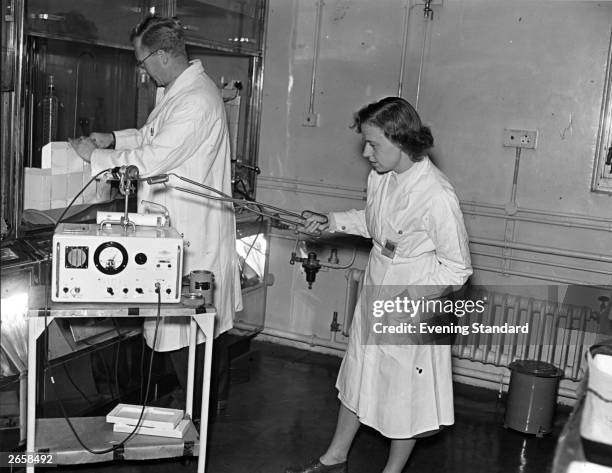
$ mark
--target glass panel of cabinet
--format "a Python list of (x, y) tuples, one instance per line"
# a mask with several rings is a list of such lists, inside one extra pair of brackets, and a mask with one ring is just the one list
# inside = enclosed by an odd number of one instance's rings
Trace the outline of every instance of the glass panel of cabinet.
[(180, 18), (186, 30), (186, 39), (195, 44), (208, 43), (232, 51), (244, 53), (256, 53), (262, 50), (262, 38), (263, 0), (177, 0), (175, 8), (175, 15)]
[[(65, 141), (69, 138), (87, 135), (92, 132), (136, 127), (137, 101), (139, 90), (138, 74), (134, 64), (134, 57), (131, 51), (81, 42), (34, 36), (30, 36), (27, 41), (28, 63), (29, 67), (26, 75), (28, 114), (25, 126), (27, 167), (41, 167), (41, 148), (50, 141)], [(148, 93), (146, 87), (142, 93)]]
[(134, 26), (150, 13), (177, 16), (185, 28), (190, 59), (201, 59), (206, 71), (220, 88), (225, 101), (232, 148), (234, 189), (237, 196), (254, 198), (257, 157), (258, 116), (261, 91), (264, 27), (266, 0), (182, 0), (178, 1), (136, 0), (26, 0), (25, 5), (25, 38), (24, 99), (26, 106), (24, 129), (24, 166), (39, 167), (41, 162), (41, 148), (50, 141), (64, 141), (96, 131), (108, 131), (142, 126), (154, 105), (156, 92), (154, 85), (143, 72), (137, 69), (129, 36)]
[(29, 34), (68, 39), (72, 41), (79, 40), (114, 46), (130, 47), (129, 34), (131, 30), (148, 12), (148, 2), (144, 0), (107, 0), (103, 1), (95, 0), (27, 0), (26, 7), (26, 27)]
[(27, 0), (27, 28), (30, 34), (96, 42), (102, 44), (130, 47), (129, 36), (130, 29), (144, 16), (150, 13), (179, 17), (185, 29), (187, 41), (193, 43), (239, 53), (256, 54), (262, 52), (265, 14), (265, 0), (108, 0), (104, 1), (96, 0)]

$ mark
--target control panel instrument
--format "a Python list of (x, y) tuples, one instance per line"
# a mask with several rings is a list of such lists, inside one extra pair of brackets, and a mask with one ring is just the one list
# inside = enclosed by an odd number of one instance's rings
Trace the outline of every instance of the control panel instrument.
[(129, 302), (152, 303), (158, 302), (156, 283), (160, 285), (162, 303), (179, 303), (181, 295), (181, 278), (183, 250), (183, 241), (181, 235), (172, 227), (136, 226), (128, 231), (117, 225), (107, 225), (63, 223), (58, 226), (53, 238), (52, 300), (56, 302)]

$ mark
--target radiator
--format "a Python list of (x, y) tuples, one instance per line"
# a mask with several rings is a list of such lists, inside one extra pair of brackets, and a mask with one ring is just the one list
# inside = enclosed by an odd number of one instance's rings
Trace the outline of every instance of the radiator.
[[(507, 368), (514, 360), (523, 359), (547, 362), (552, 364), (563, 371), (565, 379), (576, 381), (581, 378), (586, 367), (584, 353), (597, 339), (600, 326), (600, 318), (606, 316), (587, 307), (557, 303), (545, 300), (491, 291), (480, 288), (471, 294), (472, 299), (487, 299), (486, 309), (483, 313), (466, 315), (461, 320), (461, 324), (481, 323), (485, 325), (521, 325), (529, 322), (529, 334), (507, 334), (475, 333), (457, 336), (451, 351), (454, 357)], [(347, 283), (343, 327), (343, 335), (348, 336), (356, 303), (363, 284), (364, 270), (352, 269), (346, 273)]]
[(547, 362), (562, 370), (566, 379), (578, 381), (586, 368), (584, 352), (597, 340), (600, 323), (600, 314), (587, 307), (556, 303), (550, 301), (478, 289), (473, 295), (473, 300), (487, 298), (486, 310), (480, 314), (473, 313), (464, 317), (460, 323), (470, 325), (475, 322), (487, 325), (501, 325), (505, 323), (512, 325), (521, 325), (529, 322), (529, 333), (507, 334), (471, 333), (466, 336), (458, 336), (452, 348), (452, 352), (455, 357), (502, 367), (506, 367), (515, 360), (524, 359)]

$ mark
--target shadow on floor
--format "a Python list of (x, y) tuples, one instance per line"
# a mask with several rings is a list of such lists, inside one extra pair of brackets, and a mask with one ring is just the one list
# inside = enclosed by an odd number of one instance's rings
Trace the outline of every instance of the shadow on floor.
[[(287, 466), (302, 463), (321, 454), (333, 434), (338, 407), (334, 385), (340, 362), (338, 358), (268, 343), (254, 341), (250, 352), (232, 365), (232, 383), (228, 408), (209, 428), (207, 473), (282, 473)], [(502, 428), (503, 408), (494, 391), (455, 384), (455, 425), (432, 437), (419, 440), (404, 472), (457, 473), (545, 473), (550, 471), (557, 437), (567, 417), (567, 410), (558, 414), (552, 434), (541, 438)], [(386, 458), (388, 441), (372, 429), (362, 428), (355, 441), (349, 457), (349, 472), (354, 473), (373, 473), (381, 471)], [(163, 473), (187, 473), (196, 471), (197, 459), (189, 461), (179, 460), (93, 464), (75, 467), (57, 467), (54, 472), (126, 473), (130, 472)]]

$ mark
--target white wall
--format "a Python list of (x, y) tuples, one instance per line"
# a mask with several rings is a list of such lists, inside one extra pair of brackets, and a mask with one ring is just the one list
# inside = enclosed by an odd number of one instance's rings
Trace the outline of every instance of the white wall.
[[(415, 104), (422, 51), (424, 57), (417, 110), (432, 129), (436, 143), (433, 154), (440, 168), (450, 177), (463, 204), (468, 230), (474, 242), (491, 239), (597, 255), (595, 260), (516, 250), (507, 254), (527, 261), (504, 262), (501, 248), (486, 243), (472, 243), (476, 283), (528, 284), (534, 286), (572, 282), (594, 285), (612, 285), (612, 196), (590, 192), (590, 186), (612, 20), (612, 2), (545, 0), (444, 0), (436, 3), (433, 21), (424, 21), (422, 4), (410, 9), (403, 96)], [(302, 127), (309, 101), (317, 2), (313, 0), (270, 0), (259, 157), (262, 171), (257, 199), (289, 208), (324, 210), (363, 207), (363, 193), (368, 167), (360, 155), (360, 138), (349, 127), (353, 112), (365, 104), (397, 93), (400, 71), (405, 0), (327, 0), (324, 5), (314, 107), (320, 118), (319, 127)], [(321, 275), (310, 292), (306, 287), (298, 267), (287, 265), (292, 246), (288, 240), (272, 238), (272, 267), (277, 283), (269, 289), (267, 328), (328, 337), (332, 311), (343, 311), (344, 279), (340, 271)], [(522, 151), (517, 187), (518, 221), (512, 223), (504, 209), (510, 199), (516, 150), (501, 146), (504, 128), (538, 129), (538, 148)], [(595, 289), (579, 301), (593, 307), (604, 289)], [(567, 291), (542, 286), (542, 294), (563, 299)]]

